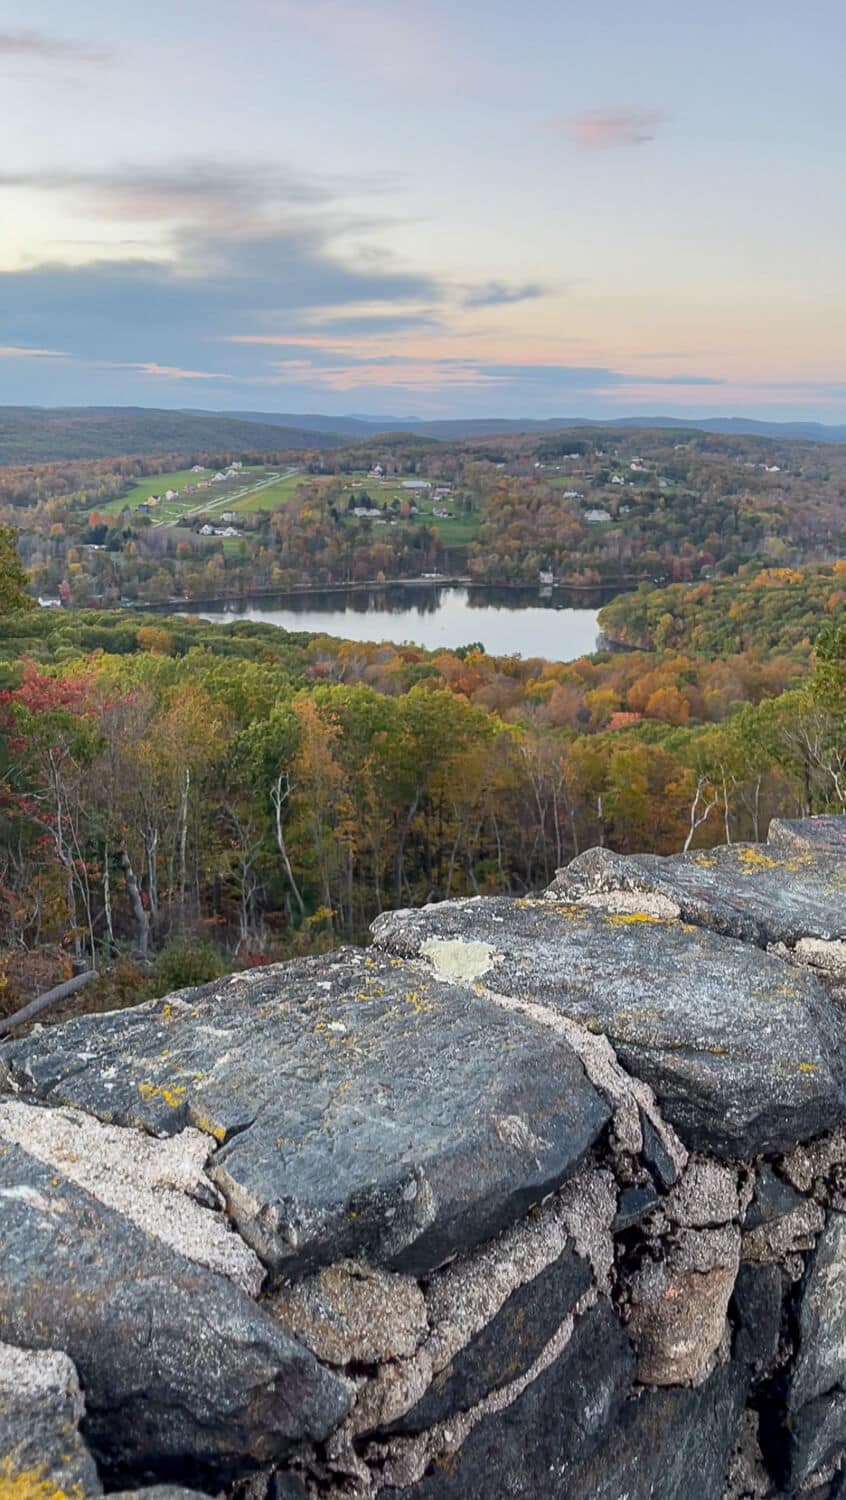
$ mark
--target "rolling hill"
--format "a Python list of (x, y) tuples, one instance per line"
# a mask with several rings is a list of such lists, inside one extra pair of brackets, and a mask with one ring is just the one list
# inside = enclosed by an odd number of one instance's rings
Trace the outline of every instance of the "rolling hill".
[(236, 452), (262, 452), (285, 449), (336, 447), (342, 440), (339, 435), (283, 425), (244, 420), (240, 414), (195, 413), (132, 407), (72, 407), (66, 408), (0, 407), (0, 465), (17, 465), (115, 456), (129, 454)]

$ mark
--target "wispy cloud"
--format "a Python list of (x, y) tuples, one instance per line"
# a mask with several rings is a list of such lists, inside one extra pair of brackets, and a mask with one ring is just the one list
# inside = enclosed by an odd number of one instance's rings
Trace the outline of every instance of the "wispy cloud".
[(101, 63), (107, 61), (110, 55), (107, 50), (76, 39), (62, 37), (30, 29), (0, 30), (0, 61), (5, 58), (17, 58), (64, 62), (71, 60), (88, 63)]
[(329, 50), (358, 71), (402, 90), (421, 83), (430, 92), (452, 85), (460, 75), (466, 80), (471, 59), (456, 56), (434, 19), (426, 20), (407, 3), (398, 4), (391, 0), (305, 0), (265, 0), (265, 9), (324, 50)]
[(518, 286), (511, 286), (499, 281), (488, 283), (477, 288), (468, 288), (463, 298), (463, 306), (467, 309), (479, 309), (489, 307), (512, 305), (541, 298), (546, 290), (539, 283), (528, 283)]
[(625, 147), (641, 146), (653, 140), (659, 127), (666, 122), (667, 117), (659, 111), (636, 108), (619, 107), (611, 109), (570, 116), (556, 122), (556, 126), (575, 144), (585, 149), (597, 151)]
[(0, 359), (66, 359), (70, 357), (66, 352), (51, 349), (19, 345), (0, 345)]

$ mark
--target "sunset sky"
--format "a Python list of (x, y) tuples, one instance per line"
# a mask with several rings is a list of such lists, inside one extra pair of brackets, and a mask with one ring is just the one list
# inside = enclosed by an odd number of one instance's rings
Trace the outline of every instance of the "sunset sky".
[(741, 415), (846, 422), (846, 195), (844, 191), (846, 11), (841, 0), (639, 0), (323, 0), (148, 0), (0, 3), (0, 403), (120, 404), (271, 411), (457, 416)]

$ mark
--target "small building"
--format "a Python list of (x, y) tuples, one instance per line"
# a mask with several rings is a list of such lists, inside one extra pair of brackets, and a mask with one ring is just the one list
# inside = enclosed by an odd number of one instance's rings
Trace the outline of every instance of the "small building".
[(539, 584), (544, 587), (551, 587), (554, 583), (554, 572), (551, 570), (540, 570), (538, 575), (539, 579)]
[(205, 472), (205, 467), (199, 464), (197, 464), (192, 467), (191, 472), (195, 474), (200, 474)]
[(403, 488), (412, 491), (427, 491), (432, 488), (431, 481), (412, 479), (403, 481)]
[(625, 485), (625, 480), (623, 476), (619, 475), (612, 475), (611, 480), (611, 485), (617, 485), (621, 486)]
[(612, 521), (612, 515), (606, 510), (601, 508), (595, 508), (587, 511), (584, 518), (587, 523), (594, 525), (606, 524)]
[(222, 513), (221, 520), (226, 525), (233, 525), (237, 520), (237, 514), (232, 511), (226, 511)]

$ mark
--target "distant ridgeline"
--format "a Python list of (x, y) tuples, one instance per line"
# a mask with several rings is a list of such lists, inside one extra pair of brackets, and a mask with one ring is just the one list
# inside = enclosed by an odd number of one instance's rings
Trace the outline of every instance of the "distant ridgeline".
[(381, 915), (369, 946), (240, 973), (127, 1010), (47, 1026), (0, 1047), (0, 1492), (31, 1500), (128, 1490), (178, 1500), (180, 1488), (264, 1500), (701, 1500), (842, 1496), (846, 1431), (846, 817), (772, 823), (768, 842), (663, 858), (588, 851), (563, 868), (542, 898), (455, 900)]

